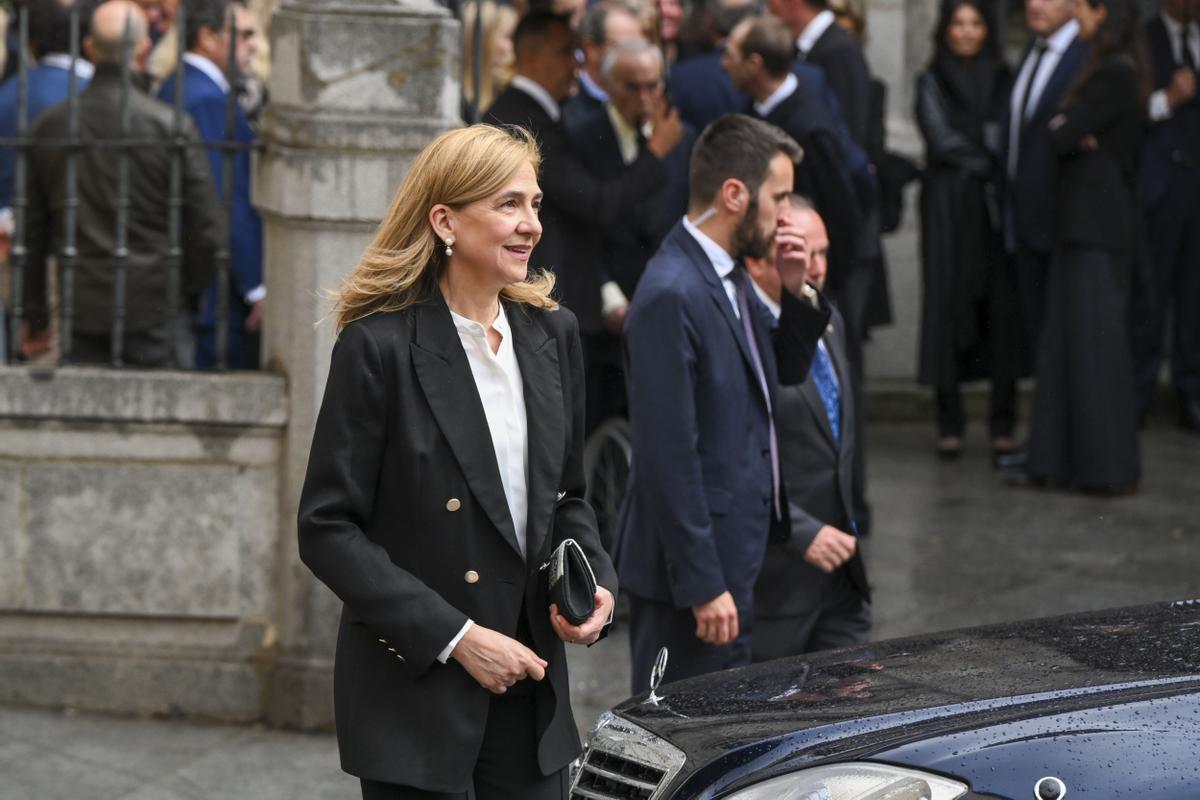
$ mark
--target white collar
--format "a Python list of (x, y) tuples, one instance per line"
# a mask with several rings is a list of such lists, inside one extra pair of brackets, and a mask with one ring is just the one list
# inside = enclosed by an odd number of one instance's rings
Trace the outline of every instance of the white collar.
[[(1164, 11), (1160, 11), (1160, 16), (1167, 29), (1168, 33), (1174, 44), (1178, 39), (1185, 26), (1171, 17)], [(1189, 38), (1193, 29), (1197, 28), (1197, 23), (1194, 21), (1186, 26)]]
[(797, 40), (797, 49), (802, 53), (807, 55), (830, 26), (836, 23), (836, 16), (831, 10), (826, 9), (813, 18), (800, 34)]
[(230, 90), (230, 85), (223, 71), (212, 61), (206, 57), (189, 51), (184, 53), (182, 57), (184, 61), (198, 69), (213, 81), (221, 89), (222, 93), (228, 94)]
[(781, 305), (771, 297), (752, 279), (750, 282), (759, 299), (770, 312), (777, 321), (781, 315)]
[(535, 100), (556, 123), (561, 119), (561, 109), (559, 105), (544, 87), (527, 77), (519, 74), (512, 78), (510, 85), (524, 92)]
[(761, 102), (754, 104), (754, 108), (760, 117), (766, 117), (795, 92), (799, 82), (793, 73), (789, 72), (782, 83), (774, 92)]
[(720, 279), (725, 280), (733, 270), (735, 265), (733, 257), (689, 220), (685, 214), (682, 221), (684, 229), (698, 242)]
[(498, 314), (489, 327), (476, 321), (458, 314), (451, 309), (450, 313), (458, 331), (477, 338), (486, 339), (488, 327), (494, 328), (501, 335), (504, 340), (508, 340), (510, 331), (502, 303), (497, 301)]
[(1072, 19), (1059, 28), (1058, 30), (1046, 39), (1047, 47), (1057, 53), (1063, 53), (1068, 49), (1079, 33), (1079, 24), (1077, 20)]
[[(48, 53), (39, 60), (39, 65), (52, 67), (68, 71), (71, 67), (71, 56), (63, 53)], [(75, 71), (77, 76), (89, 80), (94, 76), (94, 65), (81, 57), (75, 60)]]
[(607, 93), (590, 75), (587, 70), (580, 70), (578, 77), (581, 89), (583, 91), (594, 99), (600, 102), (606, 102), (610, 99)]

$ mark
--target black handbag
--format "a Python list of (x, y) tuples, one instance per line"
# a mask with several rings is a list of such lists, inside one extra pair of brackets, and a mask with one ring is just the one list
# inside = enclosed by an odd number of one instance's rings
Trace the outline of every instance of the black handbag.
[(592, 615), (595, 609), (596, 582), (593, 570), (582, 548), (574, 539), (565, 539), (551, 553), (549, 559), (541, 568), (545, 576), (548, 602), (557, 606), (559, 613), (573, 625), (580, 625)]

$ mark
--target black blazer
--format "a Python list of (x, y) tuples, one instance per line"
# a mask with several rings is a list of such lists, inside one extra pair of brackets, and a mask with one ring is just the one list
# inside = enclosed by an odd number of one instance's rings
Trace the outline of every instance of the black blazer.
[[(761, 573), (755, 588), (755, 614), (762, 616), (792, 616), (806, 613), (820, 607), (824, 573), (804, 560), (804, 553), (826, 523), (848, 533), (854, 532), (852, 505), (853, 454), (858, 433), (850, 384), (851, 378), (846, 352), (844, 323), (835, 310), (823, 340), (839, 382), (841, 438), (836, 441), (819, 393), (810, 375), (801, 385), (779, 387), (776, 397), (776, 421), (783, 478), (787, 488), (791, 533), (787, 541), (772, 541), (767, 548)], [(870, 596), (864, 564), (858, 551), (844, 567), (853, 587), (869, 602)]]
[[(1173, 178), (1181, 174), (1181, 170), (1200, 168), (1200, 96), (1196, 96), (1188, 103), (1175, 110), (1170, 118), (1151, 125), (1144, 145), (1139, 178), (1139, 187), (1144, 207), (1153, 210), (1167, 192)], [(1166, 89), (1175, 73), (1183, 65), (1174, 58), (1174, 49), (1165, 24), (1157, 14), (1147, 25), (1145, 31), (1148, 52), (1152, 69), (1152, 89), (1157, 90)]]
[(795, 171), (795, 190), (813, 199), (828, 227), (830, 236), (829, 279), (831, 290), (837, 291), (854, 268), (862, 215), (855, 192), (852, 175), (847, 167), (848, 161), (831, 112), (800, 83), (794, 92), (775, 107), (764, 119), (781, 128), (802, 146), (803, 156)]
[[(1056, 186), (1058, 182), (1058, 158), (1048, 133), (1049, 122), (1058, 112), (1063, 94), (1081, 69), (1090, 51), (1089, 45), (1077, 37), (1066, 50), (1038, 100), (1038, 105), (1021, 131), (1018, 144), (1018, 158), (1015, 176), (1009, 178), (1005, 167), (1005, 237), (1008, 248), (1014, 251), (1019, 244), (1036, 252), (1049, 254), (1055, 242)], [(1007, 166), (1010, 149), (1015, 145), (1010, 139), (1011, 103), (1007, 103), (1002, 125), (1004, 145), (1000, 163)], [(1016, 70), (1013, 91), (1022, 91), (1019, 66)]]
[(868, 69), (862, 49), (853, 36), (838, 25), (833, 24), (819, 37), (804, 59), (808, 63), (821, 67), (838, 101), (841, 113), (856, 144), (864, 149), (868, 148), (872, 88)]
[[(1135, 174), (1143, 127), (1143, 117), (1137, 68), (1131, 56), (1119, 54), (1107, 57), (1079, 90), (1060, 118), (1051, 125), (1051, 139), (1059, 159), (1056, 223), (1058, 242), (1132, 252), (1136, 229)], [(1079, 142), (1089, 134), (1099, 141), (1099, 150), (1080, 150)]]
[(346, 326), (335, 345), (299, 508), (299, 547), (302, 560), (344, 603), (335, 662), (335, 717), (343, 770), (364, 778), (442, 792), (466, 791), (482, 739), (491, 696), (453, 659), (444, 665), (435, 660), (468, 619), (516, 638), (523, 603), (532, 649), (549, 662), (546, 679), (535, 686), (539, 714), (538, 761), (546, 774), (569, 763), (579, 752), (579, 741), (570, 706), (564, 647), (551, 628), (538, 568), (549, 552), (552, 536), (576, 538), (588, 554), (600, 584), (616, 592), (615, 572), (599, 541), (594, 514), (583, 498), (584, 370), (575, 317), (567, 310), (551, 312), (505, 303), (523, 381), (528, 422), (528, 485), (527, 558), (518, 549), (484, 413), (466, 355), (445, 303), (437, 292), (428, 300), (400, 312), (372, 315)]
[(600, 292), (603, 271), (601, 233), (605, 226), (612, 224), (626, 208), (661, 184), (665, 177), (661, 162), (647, 149), (628, 170), (607, 180), (595, 178), (572, 152), (565, 126), (551, 118), (537, 101), (520, 89), (510, 86), (497, 99), (485, 115), (485, 123), (518, 125), (528, 128), (538, 140), (543, 158), (539, 179), (544, 195), (541, 217), (543, 234), (531, 257), (530, 266), (553, 269), (558, 281), (557, 290), (560, 301), (577, 315), (582, 333), (595, 333), (601, 331)]
[[(663, 183), (625, 208), (615, 222), (605, 228), (602, 235), (603, 267), (607, 275), (618, 283), (627, 297), (632, 298), (637, 283), (646, 265), (666, 235), (685, 213), (688, 205), (690, 156), (696, 137), (695, 131), (685, 123), (683, 139), (662, 159), (666, 178)], [(621, 155), (616, 133), (606, 109), (602, 107), (574, 123), (568, 122), (568, 133), (579, 158), (597, 179), (619, 175), (631, 167), (625, 163)]]

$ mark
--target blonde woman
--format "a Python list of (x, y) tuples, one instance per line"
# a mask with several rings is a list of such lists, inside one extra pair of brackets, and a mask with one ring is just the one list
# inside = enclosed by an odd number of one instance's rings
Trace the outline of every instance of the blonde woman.
[[(515, 63), (513, 37), (518, 20), (517, 12), (510, 5), (499, 5), (491, 0), (481, 2), (471, 2), (464, 5), (462, 23), (464, 37), (463, 50), (463, 86), (464, 106), (473, 103), (475, 111), (481, 113), (490, 107), (497, 95), (507, 87), (513, 76)], [(482, 4), (482, 42), (479, 72), (481, 85), (477, 91), (474, 81), (476, 15)], [(464, 108), (464, 118), (467, 118), (468, 108)]]
[[(585, 502), (582, 463), (584, 400), (583, 364), (575, 317), (549, 299), (553, 278), (527, 269), (530, 255), (540, 236), (537, 146), (527, 131), (479, 125), (443, 134), (417, 156), (371, 246), (335, 296), (338, 333), (298, 514), (301, 559), (344, 601), (335, 666), (335, 707), (342, 768), (360, 778), (366, 798), (473, 798), (566, 798), (566, 767), (581, 750), (570, 706), (563, 642), (589, 644), (600, 638), (613, 606), (616, 575), (599, 541), (593, 512)], [(570, 537), (580, 543), (597, 573), (596, 612), (579, 626), (570, 625), (548, 602), (538, 574), (552, 544)]]

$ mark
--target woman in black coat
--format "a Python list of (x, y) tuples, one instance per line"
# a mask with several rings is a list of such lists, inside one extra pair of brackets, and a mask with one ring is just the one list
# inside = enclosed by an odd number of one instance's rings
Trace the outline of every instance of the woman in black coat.
[(960, 384), (985, 378), (991, 381), (990, 433), (994, 452), (1012, 451), (1016, 413), (1016, 382), (1023, 372), (1023, 342), (1014, 277), (1000, 240), (995, 188), (999, 173), (995, 147), (1010, 81), (1009, 72), (999, 54), (983, 0), (949, 0), (943, 4), (935, 36), (935, 57), (917, 81), (916, 116), (927, 148), (921, 200), (922, 222), (923, 296), (918, 380), (935, 389), (938, 414), (938, 454), (945, 459), (959, 456), (966, 421)]
[[(334, 674), (335, 717), (342, 768), (359, 777), (367, 800), (446, 800), (450, 798), (564, 800), (568, 765), (581, 751), (571, 711), (563, 642), (589, 644), (599, 638), (612, 610), (616, 575), (599, 541), (594, 514), (583, 499), (584, 369), (576, 318), (551, 300), (552, 276), (527, 272), (530, 255), (540, 236), (537, 146), (529, 133), (479, 125), (442, 134), (414, 160), (373, 243), (334, 298), (339, 330), (300, 502), (299, 545), (302, 561), (343, 601)], [(595, 612), (577, 627), (550, 605), (541, 567), (555, 543), (576, 539), (596, 571)]]
[(1057, 197), (1056, 243), (1047, 279), (1046, 320), (1036, 351), (1036, 390), (1027, 464), (1028, 475), (1038, 484), (1106, 494), (1123, 494), (1135, 492), (1140, 475), (1137, 414), (1126, 318), (1126, 296), (1138, 242), (1135, 173), (1143, 125), (1144, 83), (1138, 49), (1139, 11), (1135, 0), (1078, 0), (1076, 12), (1082, 38), (1092, 43), (1090, 60), (1064, 97), (1061, 113), (1050, 122), (1052, 138), (1060, 159)]

